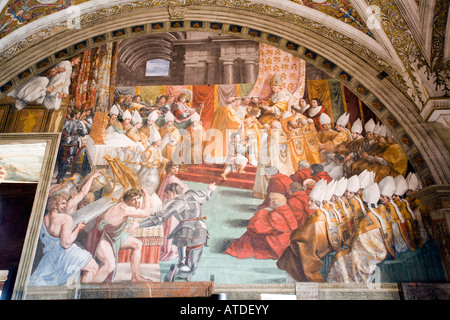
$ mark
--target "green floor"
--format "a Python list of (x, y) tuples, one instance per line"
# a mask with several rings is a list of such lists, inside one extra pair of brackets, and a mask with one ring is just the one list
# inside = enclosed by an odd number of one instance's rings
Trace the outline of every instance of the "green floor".
[[(210, 201), (203, 205), (203, 215), (208, 217), (206, 221), (210, 234), (209, 246), (204, 248), (199, 267), (191, 281), (208, 281), (212, 279), (219, 284), (268, 284), (285, 283), (286, 273), (278, 269), (275, 260), (269, 259), (265, 260), (259, 259), (239, 259), (223, 253), (234, 238), (239, 238), (246, 230), (248, 219), (252, 217), (262, 200), (253, 197), (251, 191), (219, 186)], [(424, 247), (413, 252), (409, 251), (400, 255), (396, 260), (389, 259), (379, 265), (381, 273), (381, 282), (445, 282), (445, 274), (443, 270), (438, 248), (434, 241), (429, 241)], [(161, 281), (173, 263), (177, 263), (177, 259), (170, 261), (160, 262)], [(332, 261), (334, 253), (323, 259), (324, 264), (321, 272), (325, 278)], [(207, 184), (191, 182), (186, 182), (192, 190), (207, 189)]]
[[(206, 223), (208, 227), (210, 235), (208, 246), (204, 248), (199, 267), (191, 281), (210, 281), (213, 276), (215, 283), (230, 284), (285, 283), (285, 272), (278, 269), (275, 260), (247, 259), (238, 259), (229, 255), (223, 254), (227, 247), (232, 240), (238, 238), (245, 232), (248, 221), (256, 211), (256, 207), (263, 201), (260, 199), (252, 198), (252, 190), (243, 190), (232, 188), (219, 186), (210, 201), (203, 205), (203, 215), (207, 217)], [(161, 274), (162, 280), (172, 264), (177, 262), (177, 259), (170, 261), (160, 262)], [(196, 190), (208, 188), (206, 184), (191, 182), (186, 182), (192, 190)]]

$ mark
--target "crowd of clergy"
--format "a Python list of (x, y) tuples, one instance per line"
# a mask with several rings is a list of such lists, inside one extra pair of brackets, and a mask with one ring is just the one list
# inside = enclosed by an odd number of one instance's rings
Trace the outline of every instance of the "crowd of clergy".
[[(277, 266), (297, 281), (332, 282), (368, 282), (379, 262), (389, 258), (394, 258), (400, 253), (421, 247), (432, 235), (424, 206), (411, 193), (421, 188), (417, 175), (411, 172), (407, 175), (408, 163), (407, 157), (384, 125), (371, 119), (364, 124), (359, 118), (349, 126), (349, 113), (342, 114), (333, 125), (327, 110), (318, 99), (312, 99), (309, 105), (306, 99), (300, 99), (298, 104), (290, 105), (292, 96), (282, 87), (281, 79), (275, 76), (271, 79), (272, 96), (268, 100), (252, 97), (244, 98), (234, 97), (215, 111), (209, 130), (205, 130), (201, 122), (201, 110), (188, 106), (193, 94), (186, 89), (176, 97), (159, 96), (153, 105), (146, 104), (137, 97), (119, 97), (109, 111), (110, 120), (106, 132), (118, 132), (141, 144), (143, 150), (150, 151), (149, 161), (172, 162), (184, 135), (188, 134), (192, 143), (191, 158), (224, 164), (222, 179), (227, 180), (231, 172), (245, 174), (247, 165), (258, 167), (253, 194), (262, 200), (243, 235), (228, 246), (225, 253), (240, 258), (277, 259)], [(322, 260), (330, 253), (336, 253), (326, 280), (321, 272)], [(200, 149), (195, 149), (193, 140), (202, 141)], [(207, 144), (214, 137), (214, 148), (207, 149)], [(220, 131), (219, 138), (213, 135)]]

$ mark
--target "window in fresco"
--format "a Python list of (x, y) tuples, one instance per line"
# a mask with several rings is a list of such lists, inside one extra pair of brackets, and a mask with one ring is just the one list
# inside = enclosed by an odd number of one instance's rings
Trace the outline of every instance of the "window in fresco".
[(147, 61), (146, 68), (146, 76), (148, 77), (169, 76), (170, 66), (170, 61), (162, 59), (152, 59), (154, 60)]

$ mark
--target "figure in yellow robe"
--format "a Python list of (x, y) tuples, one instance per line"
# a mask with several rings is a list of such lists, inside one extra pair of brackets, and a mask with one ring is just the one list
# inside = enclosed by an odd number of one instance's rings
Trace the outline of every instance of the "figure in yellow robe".
[(292, 96), (287, 90), (283, 88), (283, 84), (282, 82), (281, 75), (275, 74), (272, 78), (270, 84), (273, 93), (267, 101), (268, 105), (262, 107), (263, 113), (259, 120), (263, 124), (270, 124), (274, 121), (278, 121), (283, 113), (289, 108), (289, 101)]
[(320, 273), (323, 264), (322, 259), (330, 253), (340, 249), (341, 237), (337, 220), (335, 216), (331, 211), (331, 205), (324, 205), (322, 208), (316, 209), (304, 224), (291, 233), (290, 245), (284, 252), (277, 262), (277, 268), (284, 270), (293, 278), (299, 282), (318, 282), (322, 283), (326, 281)]
[(325, 282), (324, 278), (320, 272), (323, 264), (322, 259), (330, 253), (341, 249), (342, 237), (339, 227), (338, 221), (329, 203), (322, 204), (327, 190), (327, 185), (324, 180), (320, 180), (314, 186), (309, 195), (308, 208), (315, 211), (303, 224), (291, 233), (290, 244), (284, 252), (277, 262), (277, 268), (284, 270), (295, 280), (299, 282)]
[(388, 146), (385, 151), (374, 158), (376, 162), (367, 169), (371, 171), (376, 172), (375, 180), (373, 181), (377, 182), (381, 181), (384, 177), (389, 176), (395, 177), (399, 175), (405, 176), (407, 171), (408, 163), (408, 159), (406, 155), (399, 144), (393, 143)]
[(173, 156), (178, 144), (182, 141), (182, 137), (178, 128), (174, 126), (174, 121), (167, 121), (166, 117), (166, 124), (162, 126), (159, 131), (162, 141), (161, 149), (162, 151), (162, 156), (168, 160), (168, 161), (172, 161)]
[[(392, 222), (383, 205), (377, 205), (380, 194), (377, 184), (373, 184), (365, 190), (364, 201), (368, 202), (368, 205), (361, 208), (364, 213), (363, 217), (359, 221), (357, 230), (349, 247), (337, 253), (327, 276), (327, 282), (334, 283), (368, 283), (377, 265), (383, 261), (390, 255), (395, 259), (392, 226)], [(367, 197), (372, 197), (372, 200), (367, 200)]]
[(352, 140), (351, 135), (347, 130), (341, 130), (332, 136), (328, 136), (329, 140), (325, 142), (319, 144), (319, 149), (325, 150), (330, 152), (335, 153), (336, 147), (344, 143)]
[(128, 131), (127, 129), (126, 136), (129, 138), (134, 142), (142, 144), (143, 148), (143, 149), (147, 148), (148, 144), (147, 136), (143, 133), (139, 131), (140, 130), (133, 126)]
[(258, 162), (258, 153), (261, 147), (261, 130), (263, 130), (263, 126), (257, 118), (260, 114), (259, 108), (254, 107), (249, 110), (248, 115), (244, 120), (244, 141), (247, 141), (249, 143), (248, 154), (249, 164), (254, 165), (252, 166), (257, 166)]
[(190, 164), (201, 164), (203, 159), (203, 150), (206, 139), (206, 131), (199, 120), (197, 120), (197, 116), (194, 114), (191, 118), (192, 124), (188, 127), (186, 131), (190, 138), (191, 150), (191, 155)]
[(421, 241), (419, 237), (421, 236), (416, 232), (415, 223), (413, 216), (409, 210), (408, 211), (407, 203), (403, 201), (397, 196), (393, 196), (393, 199), (394, 203), (399, 209), (402, 214), (403, 217), (406, 221), (406, 225), (409, 237), (410, 237), (411, 241), (411, 246), (415, 247), (419, 245)]
[(412, 194), (411, 190), (408, 190), (407, 197), (401, 201), (407, 201), (409, 208), (413, 211), (417, 221), (416, 232), (416, 239), (419, 240), (418, 247), (420, 248), (428, 241), (434, 237), (433, 224), (432, 218), (430, 216), (427, 210), (426, 205)]
[[(240, 98), (234, 98), (229, 101), (230, 103), (229, 105), (220, 107), (216, 110), (214, 116), (212, 120), (210, 129), (214, 129), (218, 131), (221, 135), (221, 139), (218, 139), (219, 137), (214, 136), (212, 130), (208, 130), (208, 138), (207, 136), (208, 146), (214, 147), (211, 151), (211, 157), (218, 159), (225, 157), (227, 154), (227, 142), (232, 133), (236, 132), (240, 129), (243, 129), (243, 121), (237, 111), (236, 107), (240, 105)], [(215, 139), (218, 138), (217, 142)]]
[(315, 164), (320, 164), (321, 162), (319, 146), (319, 139), (315, 124), (312, 119), (308, 119), (306, 124), (301, 127), (303, 139), (305, 140), (304, 148), (305, 147), (306, 160), (308, 161), (310, 165)]
[(287, 124), (287, 130), (286, 132), (288, 140), (288, 151), (293, 168), (297, 168), (299, 161), (307, 161), (305, 149), (305, 142), (301, 128), (299, 128), (296, 121), (292, 121)]
[(338, 197), (337, 195), (332, 198), (333, 204), (333, 208), (337, 215), (339, 212), (339, 216), (335, 215), (339, 218), (339, 225), (341, 230), (342, 236), (342, 240), (344, 244), (349, 245), (352, 239), (355, 232), (354, 218), (354, 214), (350, 207), (350, 206), (346, 198), (342, 196)]
[(375, 161), (375, 156), (379, 156), (389, 147), (389, 143), (388, 145), (384, 140), (382, 141), (378, 141), (373, 143), (372, 146), (368, 152), (363, 152), (361, 155), (361, 159), (357, 161), (355, 161), (352, 165), (352, 174), (358, 174), (364, 171), (364, 170), (373, 171), (370, 168), (377, 163), (373, 162)]
[(288, 123), (293, 122), (299, 123), (300, 119), (307, 119), (307, 117), (300, 113), (299, 109), (297, 109), (293, 106), (291, 106), (291, 111), (292, 111), (289, 116), (285, 117), (284, 118), (280, 120), (280, 122), (282, 125), (284, 131), (287, 132), (288, 132)]

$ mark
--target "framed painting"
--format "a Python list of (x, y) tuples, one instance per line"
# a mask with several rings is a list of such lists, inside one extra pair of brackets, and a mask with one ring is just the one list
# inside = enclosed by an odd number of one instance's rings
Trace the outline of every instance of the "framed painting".
[[(23, 248), (17, 272), (17, 276), (12, 295), (12, 299), (20, 299), (24, 294), (25, 286), (32, 263), (33, 258), (38, 240), (40, 223), (44, 210), (46, 202), (46, 195), (50, 185), (52, 170), (55, 164), (57, 151), (60, 139), (60, 133), (54, 133), (29, 134), (25, 133), (8, 133), (0, 135), (0, 162), (4, 163), (8, 170), (3, 170), (4, 176), (2, 183), (30, 182), (37, 183), (35, 199), (33, 203)], [(25, 161), (15, 161), (16, 159), (23, 160), (27, 157), (34, 158), (31, 167)], [(22, 148), (22, 156), (16, 149)], [(22, 168), (19, 163), (26, 163)], [(7, 178), (5, 173), (8, 173), (9, 178)], [(35, 156), (28, 153), (36, 153)], [(13, 164), (9, 161), (14, 161), (14, 169)]]
[(27, 107), (19, 111), (16, 117), (14, 125), (12, 131), (15, 132), (21, 132), (25, 133), (36, 132), (44, 132), (46, 124), (47, 119), (49, 114), (49, 110), (40, 106), (27, 106)]

